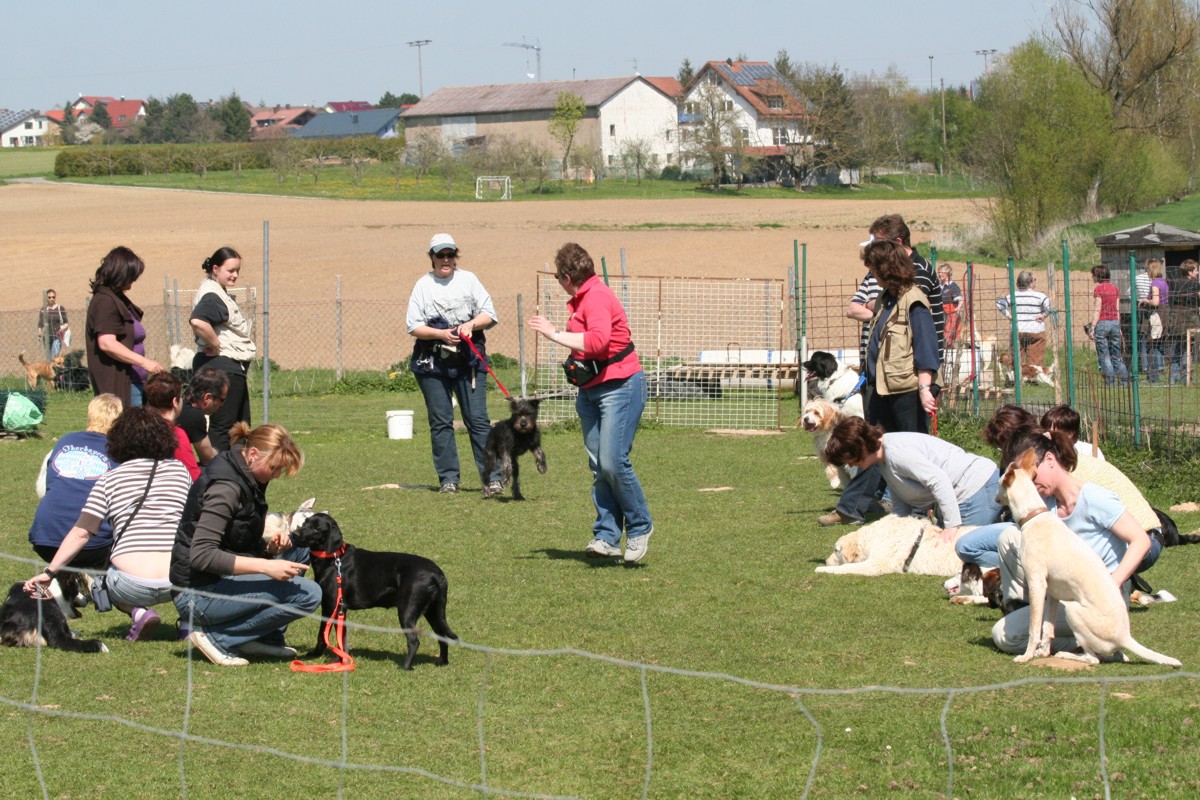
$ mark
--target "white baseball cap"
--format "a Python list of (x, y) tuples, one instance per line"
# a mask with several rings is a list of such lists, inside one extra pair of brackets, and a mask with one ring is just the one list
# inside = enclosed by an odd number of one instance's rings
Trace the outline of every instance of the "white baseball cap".
[(430, 243), (429, 252), (436, 253), (446, 249), (459, 250), (452, 236), (446, 233), (438, 233), (433, 236)]

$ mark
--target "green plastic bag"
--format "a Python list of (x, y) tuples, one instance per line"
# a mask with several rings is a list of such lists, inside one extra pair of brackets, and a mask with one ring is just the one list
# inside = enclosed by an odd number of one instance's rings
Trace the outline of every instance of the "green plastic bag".
[(13, 392), (8, 395), (2, 418), (3, 429), (13, 432), (23, 432), (33, 430), (43, 421), (44, 415), (30, 399), (22, 394)]

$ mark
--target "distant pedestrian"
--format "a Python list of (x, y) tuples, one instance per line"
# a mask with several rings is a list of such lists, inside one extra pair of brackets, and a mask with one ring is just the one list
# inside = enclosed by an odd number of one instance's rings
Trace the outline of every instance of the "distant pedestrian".
[(952, 268), (947, 262), (939, 265), (937, 270), (941, 288), (943, 308), (945, 314), (944, 341), (947, 349), (957, 342), (962, 321), (961, 315), (963, 294), (960, 287), (952, 278)]
[[(1046, 347), (1046, 328), (1045, 321), (1052, 312), (1048, 296), (1033, 288), (1036, 279), (1030, 271), (1023, 271), (1017, 276), (1015, 302), (1022, 378), (1029, 381), (1036, 380), (1053, 386), (1053, 380), (1044, 367)], [(1009, 296), (1003, 296), (997, 299), (996, 304), (1002, 315), (1009, 319), (1013, 318)]]
[(70, 345), (70, 331), (66, 309), (57, 302), (57, 292), (53, 289), (47, 289), (45, 293), (45, 303), (39, 313), (38, 329), (37, 333), (47, 360), (52, 360), (58, 356), (60, 352)]
[(1098, 365), (1106, 385), (1110, 386), (1119, 380), (1123, 386), (1128, 382), (1129, 376), (1122, 354), (1122, 338), (1119, 316), (1119, 291), (1111, 282), (1108, 268), (1103, 265), (1096, 265), (1091, 270), (1095, 287), (1093, 291), (1092, 321), (1087, 333), (1094, 342), (1097, 353)]

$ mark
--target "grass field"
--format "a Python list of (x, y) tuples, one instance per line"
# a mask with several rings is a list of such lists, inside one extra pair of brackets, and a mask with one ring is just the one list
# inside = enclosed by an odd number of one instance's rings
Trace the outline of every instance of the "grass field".
[[(369, 549), (399, 549), (434, 557), (450, 577), (449, 622), (464, 641), (443, 670), (432, 665), (435, 642), (425, 639), (413, 673), (397, 670), (403, 645), (386, 610), (354, 612), (350, 621), (374, 627), (350, 632), (358, 670), (347, 675), (296, 675), (282, 663), (258, 662), (245, 669), (221, 669), (186, 659), (186, 649), (162, 629), (153, 641), (128, 645), (124, 615), (86, 612), (77, 629), (106, 640), (113, 652), (96, 657), (13, 649), (0, 652), (0, 742), (10, 754), (0, 776), (2, 796), (30, 796), (43, 792), (54, 797), (270, 797), (301, 792), (306, 796), (468, 798), (482, 792), (581, 797), (934, 797), (975, 797), (1182, 797), (1197, 791), (1196, 677), (1138, 663), (1063, 673), (1044, 664), (1020, 666), (991, 648), (988, 632), (998, 612), (948, 605), (937, 578), (910, 576), (857, 579), (813, 574), (843, 530), (819, 529), (814, 518), (832, 505), (805, 435), (737, 436), (648, 428), (639, 432), (633, 456), (655, 516), (656, 530), (646, 565), (634, 568), (583, 558), (592, 516), (585, 459), (577, 429), (567, 424), (544, 434), (550, 472), (524, 480), (527, 502), (483, 501), (474, 490), (444, 497), (429, 490), (433, 475), (422, 413), (413, 441), (387, 441), (381, 428), (342, 423), (364, 406), (422, 408), (419, 397), (378, 396), (286, 399), (272, 405), (273, 419), (310, 414), (313, 401), (330, 407), (319, 429), (295, 431), (308, 460), (302, 473), (270, 487), (271, 508), (286, 511), (311, 494), (338, 519), (351, 542)], [(1180, 601), (1132, 612), (1133, 631), (1141, 642), (1183, 660), (1186, 671), (1200, 665), (1200, 588), (1193, 547), (1166, 552), (1148, 578)], [(33, 477), (49, 441), (0, 441), (0, 497), (9, 511), (0, 527), (0, 569), (9, 582), (33, 574), (25, 534), (34, 508)], [(87, 398), (54, 396), (45, 428), (50, 435), (73, 429)], [(307, 645), (316, 638), (316, 621), (293, 625), (290, 643)], [(1181, 530), (1196, 528), (1200, 514), (1178, 515)]]
[(42, 176), (49, 177), (53, 175), (54, 163), (59, 148), (47, 148), (0, 148), (0, 179), (19, 177)]

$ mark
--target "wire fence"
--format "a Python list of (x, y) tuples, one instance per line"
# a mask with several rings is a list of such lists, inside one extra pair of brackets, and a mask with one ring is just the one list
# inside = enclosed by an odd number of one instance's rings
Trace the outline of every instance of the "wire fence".
[[(854, 280), (803, 283), (795, 266), (775, 280), (619, 275), (609, 281), (625, 307), (651, 394), (644, 418), (657, 424), (725, 429), (779, 429), (799, 378), (799, 362), (816, 350), (827, 350), (849, 364), (858, 364), (861, 323), (845, 316), (847, 304), (858, 285)], [(1045, 320), (1044, 359), (1033, 365), (1013, 322), (1002, 314), (996, 303), (1014, 292), (1012, 279), (959, 271), (964, 301), (948, 326), (941, 406), (944, 413), (986, 419), (1001, 403), (1018, 403), (1036, 414), (1058, 403), (1072, 403), (1101, 443), (1125, 442), (1169, 457), (1196, 456), (1200, 411), (1195, 369), (1200, 357), (1200, 319), (1169, 326), (1159, 339), (1151, 339), (1133, 323), (1126, 300), (1122, 317), (1122, 348), (1133, 380), (1107, 386), (1083, 326), (1090, 321), (1093, 285), (1086, 273), (1074, 272), (1068, 285), (1060, 268), (1050, 264), (1036, 286), (1049, 296), (1052, 312)], [(269, 357), (269, 377), (258, 363), (251, 376), (252, 390), (272, 419), (290, 427), (319, 428), (330, 415), (359, 415), (363, 424), (384, 428), (390, 393), (415, 391), (406, 367), (413, 343), (405, 330), (405, 303), (345, 293), (340, 279), (321, 298), (315, 290), (305, 301), (261, 303), (257, 287), (240, 288), (239, 304), (254, 318), (259, 355)], [(495, 299), (501, 323), (486, 334), (498, 377), (512, 393), (543, 397), (542, 418), (550, 422), (572, 418), (574, 391), (558, 367), (566, 352), (530, 334), (523, 320), (537, 312), (566, 327), (565, 298), (551, 274), (542, 272), (528, 290), (510, 287)], [(167, 281), (162, 305), (145, 307), (147, 356), (187, 374), (194, 346), (187, 320), (195, 294)], [(0, 389), (21, 389), (26, 376), (16, 356), (43, 358), (35, 310), (0, 312)], [(89, 390), (82, 348), (84, 309), (72, 316), (75, 340), (56, 381), (59, 390)], [(343, 403), (338, 397), (375, 394), (374, 402)], [(493, 417), (504, 414), (499, 392), (493, 394)], [(306, 397), (306, 401), (275, 405), (272, 400)], [(1172, 363), (1179, 382), (1169, 381)], [(1170, 312), (1195, 315), (1195, 308)]]

